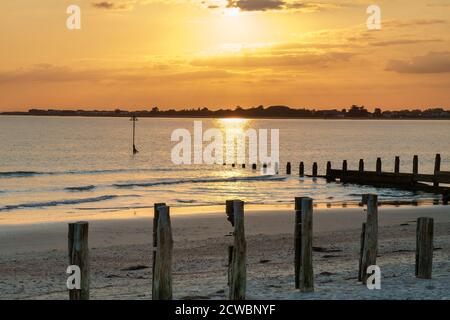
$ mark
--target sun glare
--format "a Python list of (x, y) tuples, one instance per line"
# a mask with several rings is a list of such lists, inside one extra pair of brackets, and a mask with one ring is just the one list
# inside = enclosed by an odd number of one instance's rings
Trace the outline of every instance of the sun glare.
[(240, 12), (240, 8), (225, 8), (223, 12), (224, 16), (230, 17), (234, 17), (238, 16)]

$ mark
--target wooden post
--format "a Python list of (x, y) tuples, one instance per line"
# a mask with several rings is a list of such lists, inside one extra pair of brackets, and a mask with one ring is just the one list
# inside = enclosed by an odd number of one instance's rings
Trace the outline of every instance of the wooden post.
[(367, 204), (367, 219), (365, 229), (364, 246), (362, 264), (361, 262), (362, 274), (361, 279), (365, 285), (368, 277), (367, 272), (367, 268), (372, 265), (376, 265), (376, 261), (378, 246), (377, 247), (378, 231), (378, 196), (374, 194), (366, 194)]
[(167, 205), (164, 203), (155, 203), (154, 206), (153, 228), (153, 250), (152, 271), (152, 292), (154, 292), (153, 288), (155, 279), (154, 280), (155, 272), (155, 265), (157, 246), (157, 240), (158, 242), (157, 235), (159, 212), (157, 208), (162, 207)]
[(348, 167), (347, 160), (343, 160), (342, 168), (343, 172), (347, 172)]
[(253, 165), (252, 163), (252, 170), (256, 170), (257, 168), (257, 166), (255, 162)]
[(434, 222), (432, 218), (421, 217), (417, 220), (416, 243), (416, 256), (415, 275), (417, 278), (428, 279), (432, 279), (432, 271), (433, 249), (434, 251), (433, 244)]
[(419, 165), (418, 156), (416, 155), (414, 155), (413, 162), (413, 174), (417, 175), (418, 173), (418, 163)]
[(229, 245), (228, 248), (228, 274), (227, 272), (228, 277), (227, 281), (227, 285), (230, 286), (230, 280), (232, 272), (232, 268), (233, 250), (233, 245)]
[(359, 266), (358, 277), (358, 281), (362, 281), (362, 263), (364, 248), (365, 233), (366, 223), (362, 223), (362, 228), (360, 240), (360, 249)]
[(361, 159), (359, 161), (359, 172), (362, 173), (364, 172), (364, 161), (365, 160)]
[(313, 270), (312, 251), (313, 229), (313, 200), (310, 198), (303, 198), (301, 204), (301, 215), (302, 219), (301, 226), (301, 244), (300, 281), (299, 280), (300, 287), (301, 292), (310, 292), (314, 291), (314, 275)]
[(226, 200), (226, 210), (227, 220), (230, 222), (233, 227), (234, 225), (234, 209), (233, 200)]
[(306, 197), (295, 197), (295, 216), (294, 239), (294, 260), (295, 282), (295, 288), (298, 289), (300, 288), (300, 276), (301, 256), (301, 252), (302, 228), (301, 230), (302, 222), (302, 200)]
[(169, 207), (167, 206), (159, 206), (158, 209), (157, 238), (157, 246), (155, 262), (155, 270), (153, 287), (152, 298), (154, 300), (172, 300), (172, 257), (173, 243)]
[[(439, 173), (440, 171), (441, 162), (441, 158), (440, 154), (436, 154), (435, 161), (434, 174), (436, 178)], [(439, 187), (439, 182), (436, 181), (433, 183), (434, 187)]]
[(326, 172), (326, 176), (327, 180), (332, 180), (331, 175), (332, 166), (331, 161), (328, 161), (327, 163)]
[(381, 174), (382, 170), (382, 162), (381, 158), (377, 158), (376, 167), (376, 172), (377, 174)]
[(291, 174), (291, 164), (292, 163), (288, 162), (286, 168), (286, 174), (289, 175)]
[(299, 175), (300, 177), (304, 177), (304, 163), (302, 162), (300, 162), (299, 167)]
[(242, 168), (245, 169), (246, 168), (246, 164), (244, 164), (246, 163), (242, 164)]
[(317, 162), (314, 162), (313, 164), (312, 173), (313, 177), (317, 177), (318, 173), (318, 167)]
[(89, 226), (88, 222), (79, 222), (75, 223), (69, 223), (68, 230), (68, 245), (69, 265), (79, 266), (81, 275), (80, 289), (75, 289), (69, 290), (69, 300), (89, 300), (90, 274), (89, 249), (88, 244), (88, 234)]
[(239, 200), (233, 201), (234, 213), (234, 243), (232, 265), (230, 280), (229, 297), (230, 300), (244, 300), (246, 292), (246, 247), (244, 223), (244, 202)]
[(401, 173), (400, 172), (400, 158), (401, 157), (397, 156), (395, 158), (395, 167), (394, 172), (397, 174)]

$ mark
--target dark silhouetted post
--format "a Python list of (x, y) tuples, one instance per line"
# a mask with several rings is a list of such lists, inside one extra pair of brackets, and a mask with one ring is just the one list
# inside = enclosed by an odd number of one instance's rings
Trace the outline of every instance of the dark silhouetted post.
[(377, 158), (376, 167), (376, 172), (377, 174), (381, 174), (382, 170), (382, 162), (381, 158)]
[[(440, 171), (441, 162), (441, 158), (440, 154), (436, 154), (435, 161), (434, 174), (437, 179), (437, 175), (439, 175)], [(436, 187), (438, 187), (440, 182), (436, 181), (432, 184)]]
[(417, 175), (418, 173), (418, 164), (419, 166), (418, 156), (416, 155), (414, 155), (413, 162), (413, 174)]
[(314, 162), (313, 164), (312, 173), (313, 177), (317, 177), (318, 173), (318, 167), (317, 162)]
[(132, 140), (133, 146), (133, 154), (134, 154), (138, 153), (138, 151), (135, 146), (135, 131), (136, 123), (138, 120), (136, 116), (134, 115), (133, 114), (130, 120), (131, 122), (132, 120), (133, 126)]
[(291, 174), (291, 164), (289, 161), (286, 166), (286, 174), (289, 175)]
[(302, 204), (302, 200), (306, 197), (295, 197), (295, 217), (294, 240), (294, 260), (295, 282), (295, 288), (298, 289), (300, 288), (300, 277), (301, 255), (301, 251), (302, 229), (302, 210), (301, 212)]
[(343, 160), (342, 168), (343, 172), (347, 172), (348, 167), (347, 160)]
[(364, 247), (365, 233), (366, 223), (362, 223), (362, 228), (360, 240), (360, 251), (359, 264), (358, 281), (362, 281), (362, 266)]
[(244, 300), (246, 293), (246, 245), (244, 223), (244, 202), (239, 200), (233, 201), (234, 215), (234, 243), (232, 264), (230, 280), (229, 297), (230, 300)]
[(89, 226), (88, 222), (79, 222), (75, 223), (70, 223), (68, 233), (68, 243), (69, 265), (79, 266), (81, 274), (80, 289), (73, 289), (69, 290), (69, 300), (89, 300), (90, 274), (89, 249), (88, 244), (88, 236)]
[(365, 160), (361, 159), (359, 161), (359, 172), (362, 173), (364, 172), (364, 161)]
[(242, 164), (242, 168), (245, 169), (246, 168), (246, 164)]
[(302, 198), (301, 213), (302, 220), (301, 225), (301, 246), (300, 281), (299, 280), (300, 287), (301, 292), (310, 292), (314, 291), (314, 275), (313, 271), (312, 250), (313, 228), (313, 200), (310, 198)]
[(433, 249), (434, 251), (433, 244), (434, 222), (432, 218), (421, 217), (417, 220), (416, 243), (416, 257), (415, 274), (417, 278), (430, 279), (432, 278), (432, 271)]
[(153, 293), (153, 288), (155, 272), (155, 265), (157, 246), (157, 240), (158, 242), (157, 233), (158, 228), (159, 212), (157, 208), (162, 207), (167, 205), (164, 203), (155, 203), (154, 206), (153, 228), (153, 250), (152, 271), (152, 291)]
[(158, 209), (157, 238), (157, 246), (155, 262), (155, 269), (152, 297), (153, 300), (172, 300), (172, 258), (173, 242), (170, 218), (169, 206), (159, 206)]
[(228, 274), (227, 272), (228, 277), (227, 281), (227, 285), (230, 286), (231, 272), (232, 268), (233, 250), (233, 245), (229, 245), (228, 248)]
[(361, 265), (362, 273), (361, 279), (365, 284), (368, 276), (367, 273), (367, 268), (372, 265), (376, 265), (376, 261), (378, 246), (377, 247), (378, 231), (378, 196), (374, 194), (366, 194), (367, 204), (367, 219), (365, 227), (364, 248), (363, 253), (363, 257)]
[(304, 177), (304, 163), (302, 162), (300, 162), (299, 167), (299, 175), (300, 177)]
[(256, 170), (257, 168), (257, 166), (255, 162), (253, 165), (252, 163), (252, 170)]
[(326, 176), (327, 180), (331, 180), (331, 174), (332, 166), (331, 161), (329, 161), (327, 162), (326, 171)]
[(395, 164), (394, 168), (395, 166), (394, 171), (397, 174), (401, 173), (400, 172), (400, 158), (401, 157), (397, 156), (395, 158)]

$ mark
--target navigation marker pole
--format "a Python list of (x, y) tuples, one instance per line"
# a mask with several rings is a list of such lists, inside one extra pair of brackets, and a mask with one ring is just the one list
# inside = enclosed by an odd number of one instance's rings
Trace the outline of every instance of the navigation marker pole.
[(135, 129), (136, 123), (138, 120), (136, 116), (134, 115), (133, 115), (130, 120), (131, 121), (133, 122), (133, 154), (137, 154), (138, 152), (138, 151), (135, 146)]

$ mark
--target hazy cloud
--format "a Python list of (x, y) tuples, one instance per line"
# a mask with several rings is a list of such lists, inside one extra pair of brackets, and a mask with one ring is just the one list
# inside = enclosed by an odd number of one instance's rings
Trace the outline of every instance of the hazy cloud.
[(444, 40), (440, 39), (397, 39), (399, 40), (394, 40), (382, 41), (370, 43), (373, 46), (383, 46), (402, 45), (408, 45), (424, 43), (438, 42), (442, 42)]
[(445, 73), (450, 72), (450, 51), (445, 52), (431, 52), (423, 56), (419, 56), (415, 57), (408, 61), (402, 60), (391, 60), (388, 65), (386, 69), (388, 71), (394, 71), (400, 73), (415, 73), (419, 74), (438, 73)]
[(328, 8), (335, 7), (339, 7), (339, 5), (331, 3), (314, 2), (310, 1), (276, 0), (227, 0), (226, 8), (238, 8), (242, 11), (249, 11), (249, 12), (277, 10), (292, 10), (306, 12), (313, 12)]

